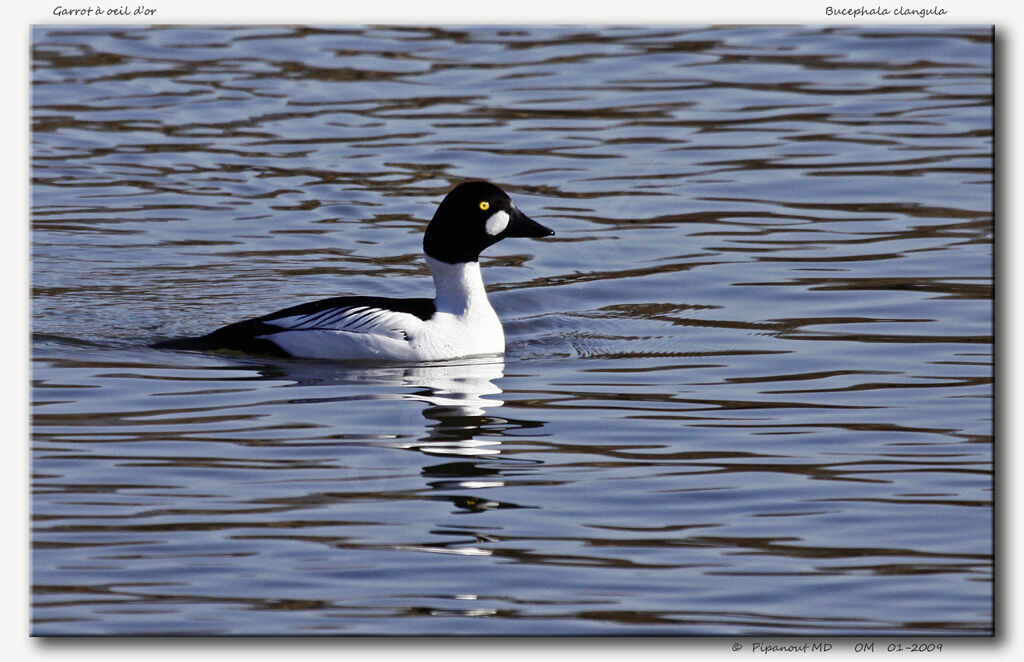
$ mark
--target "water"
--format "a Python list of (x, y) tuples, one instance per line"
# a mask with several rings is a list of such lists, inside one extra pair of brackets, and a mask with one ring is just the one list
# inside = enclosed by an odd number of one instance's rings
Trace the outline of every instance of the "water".
[[(37, 27), (32, 32), (33, 633), (38, 634), (991, 634), (992, 625), (992, 40), (988, 27), (913, 27), (104, 27)], [(510, 344), (506, 356), (421, 365), (359, 365), (152, 350), (152, 340), (200, 333), (292, 304), (343, 294), (431, 295), (419, 248), (425, 223), (454, 182), (485, 178), (504, 186), (527, 214), (558, 231), (551, 240), (508, 240), (484, 254), (484, 275)]]

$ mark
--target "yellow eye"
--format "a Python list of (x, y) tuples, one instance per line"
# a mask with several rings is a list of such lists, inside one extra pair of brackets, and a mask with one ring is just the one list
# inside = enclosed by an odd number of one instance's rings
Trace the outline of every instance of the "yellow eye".
[(479, 204), (479, 208), (484, 211), (488, 210), (490, 206), (489, 202), (485, 201), (481, 201)]

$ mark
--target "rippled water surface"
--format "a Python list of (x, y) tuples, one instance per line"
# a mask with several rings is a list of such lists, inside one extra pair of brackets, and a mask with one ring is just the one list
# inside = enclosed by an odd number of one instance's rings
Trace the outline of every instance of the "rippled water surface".
[[(80, 27), (32, 30), (33, 631), (37, 634), (990, 634), (992, 625), (992, 32), (986, 27), (273, 27)], [(425, 222), (453, 183), (477, 177), (503, 185), (526, 213), (558, 231), (550, 240), (507, 240), (484, 254), (484, 277), (509, 339), (507, 355), (437, 364), (361, 365), (154, 350), (153, 340), (198, 333), (297, 303), (338, 295), (430, 296), (432, 285), (419, 251)]]

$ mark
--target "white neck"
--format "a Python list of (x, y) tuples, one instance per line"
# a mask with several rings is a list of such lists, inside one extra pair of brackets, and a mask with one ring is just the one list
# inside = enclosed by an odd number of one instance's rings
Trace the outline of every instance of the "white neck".
[(461, 315), (480, 307), (491, 310), (481, 275), (480, 265), (478, 261), (464, 263), (450, 264), (425, 255), (426, 261), (434, 280), (436, 291), (435, 305), (438, 311)]

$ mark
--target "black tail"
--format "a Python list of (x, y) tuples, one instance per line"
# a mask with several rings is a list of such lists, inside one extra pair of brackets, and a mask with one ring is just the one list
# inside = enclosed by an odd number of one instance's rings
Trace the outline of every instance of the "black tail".
[(220, 348), (219, 344), (210, 341), (209, 336), (203, 336), (199, 337), (188, 337), (174, 338), (154, 343), (149, 346), (158, 349), (191, 350), (212, 350)]
[(232, 337), (220, 332), (215, 332), (204, 336), (175, 338), (157, 342), (149, 346), (158, 349), (205, 351), (230, 351), (253, 354), (284, 357), (291, 356), (272, 341), (263, 338), (240, 336)]

